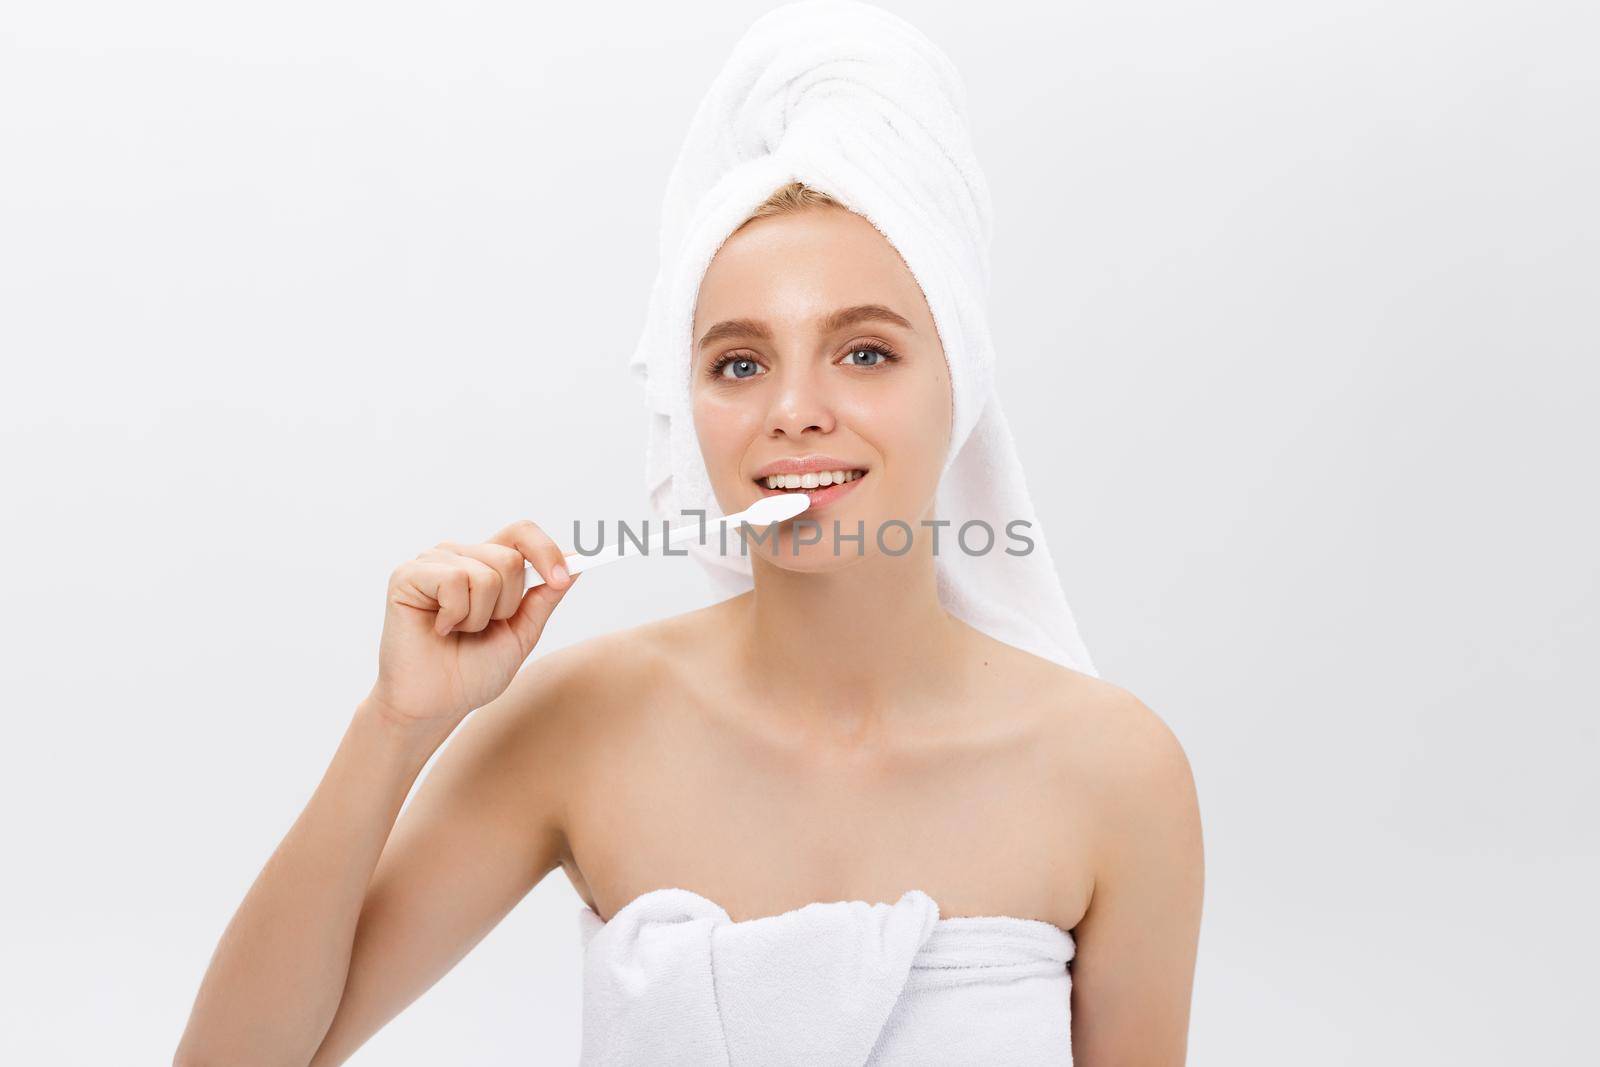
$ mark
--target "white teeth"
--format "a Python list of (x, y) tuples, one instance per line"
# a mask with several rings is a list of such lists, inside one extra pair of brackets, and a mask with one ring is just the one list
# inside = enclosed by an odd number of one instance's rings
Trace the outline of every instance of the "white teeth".
[(767, 488), (807, 489), (839, 484), (859, 478), (864, 472), (857, 470), (839, 471), (809, 472), (805, 474), (775, 475), (768, 476), (764, 480)]

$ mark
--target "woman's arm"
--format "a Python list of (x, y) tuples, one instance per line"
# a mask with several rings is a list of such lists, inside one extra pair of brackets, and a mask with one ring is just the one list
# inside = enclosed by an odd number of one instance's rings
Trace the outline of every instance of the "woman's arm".
[(503, 696), (474, 712), (455, 732), (395, 826), (395, 811), (432, 747), (394, 730), (370, 706), (359, 709), (318, 791), (244, 901), (216, 951), (174, 1064), (288, 1064), (321, 1067), (340, 1063), (454, 966), (559, 862), (565, 845), (560, 816), (562, 751), (571, 751), (566, 724), (579, 721), (573, 689), (583, 674), (579, 645), (549, 654), (519, 673)]
[(306, 1064), (338, 1007), (350, 957), (350, 947), (369, 881), (397, 814), (416, 777), (440, 741), (392, 719), (382, 706), (368, 699), (358, 705), (325, 774), (301, 814), (267, 862), (226, 929), (212, 957), (174, 1061), (176, 1065), (267, 1063)]
[(1196, 791), (1189, 762), (1171, 729), (1137, 699), (1123, 692), (1104, 724), (1095, 806), (1098, 818), (1095, 881), (1089, 909), (1074, 932), (1078, 943), (1073, 968), (1074, 1061), (1081, 1067), (1178, 1067), (1186, 1061), (1188, 1026), (1203, 896), (1203, 844)]
[[(565, 572), (560, 548), (531, 520), (518, 520), (479, 545), (443, 542), (395, 568), (388, 583), (377, 683), (357, 708), (318, 788), (245, 897), (215, 951), (174, 1059), (181, 1065), (337, 1063), (460, 959), (558, 861), (561, 839), (555, 765), (538, 761), (562, 746), (548, 731), (565, 699), (563, 683), (580, 654), (554, 655), (519, 673), (554, 609), (578, 578)], [(396, 828), (396, 816), (423, 765), (452, 733), (454, 737)], [(526, 565), (532, 562), (545, 582), (528, 590)]]
[(560, 861), (566, 850), (562, 808), (566, 787), (563, 771), (578, 742), (573, 732), (585, 717), (586, 703), (577, 690), (591, 675), (586, 644), (548, 654), (516, 676), (505, 697), (475, 712), (449, 743), (407, 807), (378, 864), (368, 891), (355, 937), (349, 973), (338, 1010), (309, 1065), (325, 1067), (343, 1063), (373, 1034), (438, 981), (501, 921)]

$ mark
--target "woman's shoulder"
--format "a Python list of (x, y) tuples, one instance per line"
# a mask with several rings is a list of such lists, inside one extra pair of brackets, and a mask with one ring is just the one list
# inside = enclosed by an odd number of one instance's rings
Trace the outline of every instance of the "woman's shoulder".
[(551, 729), (592, 732), (597, 724), (610, 723), (651, 705), (676, 678), (692, 676), (694, 650), (703, 645), (713, 606), (605, 631), (538, 655), (519, 672), (511, 698), (519, 715), (546, 720)]
[(1142, 761), (1169, 765), (1182, 757), (1181, 745), (1160, 715), (1129, 690), (1102, 677), (1082, 672), (975, 631), (983, 644), (980, 657), (985, 669), (996, 672), (1004, 692), (1028, 694), (1027, 705), (1040, 720), (1060, 762), (1080, 772), (1100, 768), (1121, 772)]
[(1165, 826), (1198, 824), (1198, 803), (1192, 769), (1184, 747), (1162, 715), (1125, 687), (1054, 664), (1045, 699), (1050, 702), (1049, 759), (1070, 809), (1090, 817), (1099, 837), (1110, 842), (1127, 833), (1144, 834)]
[(1015, 703), (1025, 705), (1044, 743), (1044, 755), (1073, 806), (1092, 805), (1114, 809), (1147, 802), (1151, 796), (1164, 797), (1180, 796), (1191, 783), (1191, 769), (1184, 749), (1162, 716), (1129, 689), (1096, 675), (1088, 674), (985, 636), (984, 668), (999, 672), (1002, 692), (1018, 697)]
[(1109, 778), (1108, 784), (1135, 782), (1154, 776), (1181, 777), (1188, 773), (1188, 761), (1181, 744), (1163, 717), (1138, 696), (1122, 686), (1100, 678), (1061, 668), (1067, 676), (1058, 678), (1052, 692), (1059, 711), (1057, 738), (1063, 758), (1083, 772), (1099, 769), (1100, 776)]
[(584, 679), (597, 683), (624, 681), (644, 667), (653, 673), (664, 663), (682, 659), (696, 647), (703, 645), (705, 633), (716, 625), (715, 619), (724, 604), (716, 604), (599, 633), (552, 651), (542, 657), (544, 668), (575, 680)]

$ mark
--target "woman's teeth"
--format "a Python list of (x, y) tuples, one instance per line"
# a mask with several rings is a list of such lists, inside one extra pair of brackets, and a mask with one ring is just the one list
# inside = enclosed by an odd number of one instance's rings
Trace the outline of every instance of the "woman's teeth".
[(767, 488), (808, 489), (854, 480), (866, 473), (861, 470), (810, 472), (805, 474), (771, 475), (763, 479)]

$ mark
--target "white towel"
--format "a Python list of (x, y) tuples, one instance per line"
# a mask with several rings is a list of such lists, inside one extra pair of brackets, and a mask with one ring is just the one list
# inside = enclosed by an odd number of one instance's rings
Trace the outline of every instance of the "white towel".
[[(935, 517), (952, 522), (941, 533), (936, 561), (940, 602), (955, 616), (1002, 641), (1088, 674), (1096, 673), (1056, 573), (994, 385), (994, 356), (987, 316), (992, 210), (989, 191), (970, 142), (964, 87), (950, 58), (903, 18), (855, 0), (808, 0), (774, 9), (754, 22), (736, 45), (696, 112), (664, 194), (659, 269), (630, 371), (645, 387), (650, 416), (645, 480), (654, 517), (684, 528), (687, 509), (721, 515), (693, 430), (690, 397), (693, 310), (703, 274), (723, 241), (775, 189), (795, 179), (828, 194), (875, 224), (906, 261), (928, 301), (951, 372), (954, 410), (951, 442), (935, 502)], [(726, 555), (713, 536), (688, 550), (703, 562), (718, 592), (731, 597), (752, 587), (751, 562), (731, 538)], [(994, 549), (973, 556), (950, 542), (968, 520), (983, 520), (995, 534)], [(1007, 525), (1017, 519), (1034, 547), (1023, 556)], [(974, 529), (969, 545), (982, 547), (982, 530)]]
[(1024, 1067), (1071, 1064), (1071, 977), (1066, 965), (1076, 955), (1073, 936), (1044, 921), (1001, 916), (940, 918), (936, 901), (918, 889), (905, 892), (895, 904), (858, 901), (815, 902), (780, 915), (734, 922), (716, 902), (681, 887), (647, 892), (624, 906), (605, 924), (586, 906), (579, 913), (584, 959), (581, 1067), (950, 1067), (984, 1063)]

